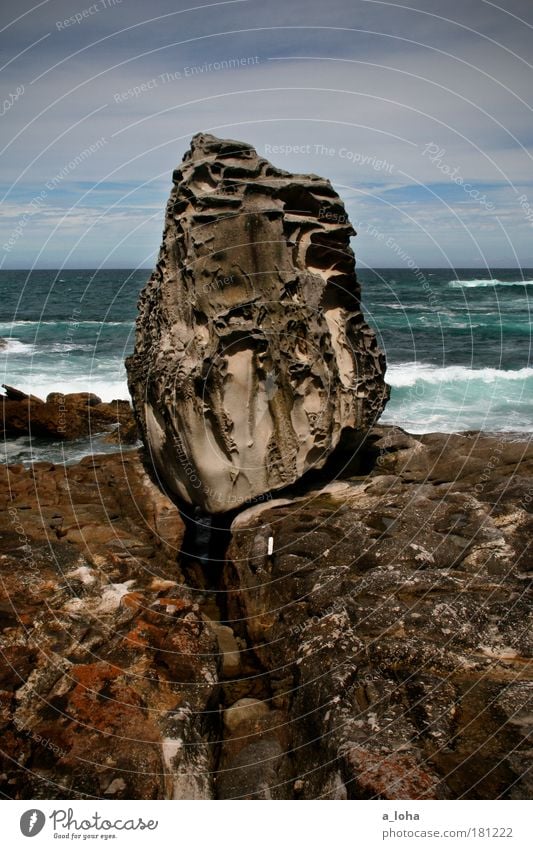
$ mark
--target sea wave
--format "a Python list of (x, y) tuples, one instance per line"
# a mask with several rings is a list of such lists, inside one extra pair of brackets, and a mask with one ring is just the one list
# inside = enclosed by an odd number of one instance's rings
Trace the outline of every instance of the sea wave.
[(437, 367), (428, 363), (410, 363), (392, 365), (388, 368), (386, 378), (392, 387), (391, 398), (381, 419), (382, 423), (394, 424), (414, 433), (422, 433), (431, 431), (452, 432), (468, 430), (481, 430), (493, 432), (512, 432), (527, 433), (533, 431), (533, 368), (525, 367), (514, 370), (491, 368), (469, 368), (462, 365)]
[(91, 352), (95, 353), (95, 345), (93, 344), (55, 342), (47, 344), (34, 344), (23, 342), (19, 339), (4, 339), (5, 344), (0, 349), (0, 355), (32, 356), (37, 357), (43, 355), (70, 353), (76, 351)]
[(416, 331), (418, 325), (426, 329), (434, 328), (443, 331), (456, 331), (467, 330), (479, 340), (481, 335), (473, 332), (479, 330), (486, 331), (493, 335), (504, 333), (532, 337), (532, 326), (527, 313), (519, 318), (508, 316), (503, 313), (493, 315), (489, 314), (484, 315), (473, 311), (471, 317), (468, 313), (452, 315), (438, 313), (417, 316), (412, 323), (412, 327)]
[[(379, 304), (377, 308), (382, 307), (388, 309), (398, 310), (405, 311), (423, 311), (428, 309), (428, 303), (404, 304), (396, 302), (394, 303), (387, 303)], [(365, 308), (365, 312), (368, 310)]]
[(499, 286), (508, 287), (533, 285), (533, 280), (509, 281), (503, 281), (496, 279), (484, 279), (462, 280), (450, 280), (448, 284), (451, 288), (483, 288)]
[[(112, 443), (106, 442), (102, 435), (91, 435), (90, 437), (69, 441), (59, 441), (53, 442), (32, 437), (23, 437), (4, 439), (0, 447), (0, 463), (8, 464), (21, 463), (28, 466), (37, 461), (70, 465), (80, 462), (86, 455), (113, 453), (117, 452), (117, 446)], [(121, 451), (134, 450), (135, 446), (129, 446), (121, 445)]]
[(386, 375), (387, 382), (394, 388), (401, 388), (414, 386), (420, 382), (436, 385), (441, 384), (455, 384), (475, 381), (485, 384), (491, 384), (501, 381), (523, 381), (533, 377), (533, 368), (525, 367), (514, 370), (508, 370), (493, 368), (472, 369), (465, 366), (449, 366), (437, 367), (431, 364), (419, 363), (402, 363), (395, 365), (389, 365)]
[(19, 355), (31, 355), (35, 350), (35, 346), (32, 344), (23, 342), (17, 339), (3, 338), (0, 348), (0, 355), (18, 354)]
[(9, 321), (0, 321), (0, 336), (2, 331), (6, 331), (19, 326), (64, 326), (108, 326), (135, 326), (135, 320), (110, 321), (104, 320), (77, 320), (74, 318), (67, 319), (47, 320), (17, 319)]

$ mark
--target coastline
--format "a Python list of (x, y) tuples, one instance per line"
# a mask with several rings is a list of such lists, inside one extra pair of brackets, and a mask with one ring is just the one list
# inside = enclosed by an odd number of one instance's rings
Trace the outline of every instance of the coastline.
[[(387, 354), (387, 382), (394, 388), (382, 422), (405, 427), (409, 432), (459, 432), (470, 429), (528, 431), (533, 421), (533, 370), (530, 365), (530, 300), (533, 269), (523, 268), (493, 269), (421, 268), (429, 289), (423, 289), (407, 268), (362, 268), (357, 271), (366, 310)], [(117, 398), (128, 398), (124, 358), (131, 353), (139, 293), (149, 276), (148, 270), (68, 270), (54, 271), (0, 271), (0, 334), (7, 343), (0, 351), (1, 380), (44, 398), (51, 392), (76, 393), (89, 389), (108, 403)]]
[(115, 445), (125, 449), (140, 444), (130, 400), (114, 400), (106, 403), (94, 394), (89, 392), (67, 393), (52, 391), (43, 399), (3, 383), (4, 394), (0, 396), (4, 458), (5, 463), (22, 462), (25, 466), (37, 461), (74, 463), (93, 453), (111, 452)]

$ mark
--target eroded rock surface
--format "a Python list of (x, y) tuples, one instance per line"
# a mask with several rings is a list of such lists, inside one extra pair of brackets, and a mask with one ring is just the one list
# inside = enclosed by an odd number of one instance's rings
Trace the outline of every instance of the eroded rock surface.
[(170, 491), (212, 513), (226, 511), (267, 492), (291, 484), (311, 468), (320, 467), (338, 443), (344, 428), (366, 431), (380, 415), (387, 398), (384, 357), (362, 315), (349, 238), (354, 233), (342, 203), (329, 181), (314, 175), (293, 175), (274, 167), (247, 144), (202, 134), (195, 136), (180, 168), (175, 171), (157, 267), (141, 296), (135, 350), (128, 362), (129, 385), (142, 434), (158, 473)]

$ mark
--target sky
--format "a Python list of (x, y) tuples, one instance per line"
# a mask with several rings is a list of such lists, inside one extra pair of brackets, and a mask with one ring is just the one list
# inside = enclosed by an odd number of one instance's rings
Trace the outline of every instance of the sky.
[(529, 0), (450, 0), (445, 4), (436, 0), (228, 0), (210, 3), (193, 0), (40, 0), (2, 0), (0, 19), (0, 268), (150, 268), (157, 255), (172, 175), (195, 133), (202, 131), (248, 142), (275, 165), (295, 173), (315, 173), (330, 179), (344, 200), (358, 234), (353, 244), (359, 267), (533, 267), (533, 2)]

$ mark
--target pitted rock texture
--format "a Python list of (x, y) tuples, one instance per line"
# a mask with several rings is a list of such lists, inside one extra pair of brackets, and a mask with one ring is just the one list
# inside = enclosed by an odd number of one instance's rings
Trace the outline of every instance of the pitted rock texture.
[(349, 238), (354, 232), (341, 201), (329, 181), (314, 175), (293, 175), (274, 167), (247, 144), (199, 133), (174, 176), (157, 267), (140, 297), (135, 352), (127, 361), (130, 390), (140, 429), (160, 478), (171, 492), (211, 513), (227, 511), (269, 491), (294, 483), (310, 468), (320, 468), (338, 443), (344, 428), (366, 431), (380, 415), (389, 394), (384, 380), (385, 362), (374, 335), (363, 319)]

